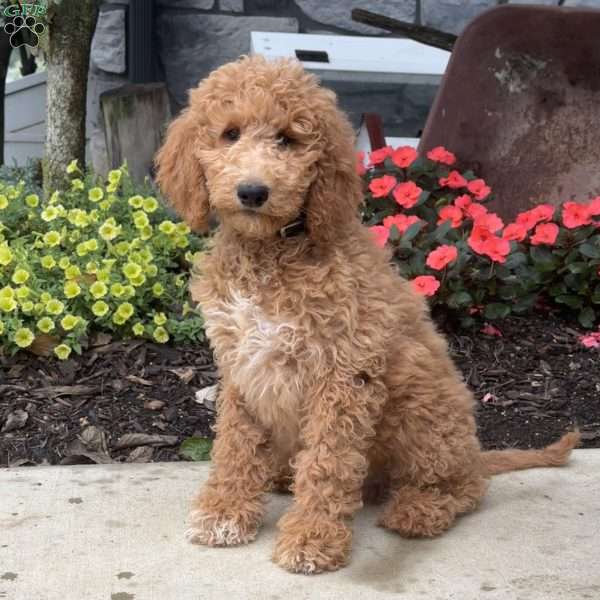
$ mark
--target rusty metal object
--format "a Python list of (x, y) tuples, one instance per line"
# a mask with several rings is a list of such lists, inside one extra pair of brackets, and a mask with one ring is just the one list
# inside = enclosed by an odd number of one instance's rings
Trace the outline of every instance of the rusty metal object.
[(506, 5), (491, 9), (474, 20), (459, 37), (427, 122), (419, 147), (422, 152), (442, 144), (457, 154), (466, 167), (471, 167), (493, 187), (496, 196), (492, 207), (506, 218), (512, 218), (518, 212), (540, 202), (556, 204), (572, 198), (582, 202), (600, 194), (600, 145), (598, 131), (600, 120), (600, 10)]

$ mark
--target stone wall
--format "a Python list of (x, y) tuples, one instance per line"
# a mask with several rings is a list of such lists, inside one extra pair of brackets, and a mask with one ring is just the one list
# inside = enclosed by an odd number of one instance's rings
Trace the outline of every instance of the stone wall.
[[(166, 82), (174, 114), (186, 104), (188, 90), (214, 68), (249, 51), (250, 30), (350, 35), (389, 35), (385, 31), (353, 22), (350, 17), (352, 8), (361, 7), (402, 20), (426, 25), (458, 34), (470, 20), (483, 11), (498, 4), (507, 4), (507, 0), (362, 0), (147, 0), (156, 2), (156, 51), (161, 69), (160, 78)], [(129, 0), (111, 0), (102, 6), (92, 49), (89, 96), (89, 115), (92, 157), (95, 168), (102, 172), (106, 170), (105, 146), (99, 107), (99, 93), (127, 83), (125, 59), (125, 16), (123, 7)], [(395, 135), (415, 136), (422, 127), (435, 92), (430, 86), (404, 86), (395, 90), (390, 87), (373, 89), (371, 95), (365, 95), (364, 91), (345, 86), (338, 89), (342, 105), (356, 118), (362, 106), (381, 113), (385, 121), (394, 122), (398, 130), (391, 132)], [(565, 5), (600, 6), (600, 0), (564, 0)], [(527, 0), (527, 3), (557, 5), (560, 0)], [(518, 4), (524, 0), (510, 0)]]

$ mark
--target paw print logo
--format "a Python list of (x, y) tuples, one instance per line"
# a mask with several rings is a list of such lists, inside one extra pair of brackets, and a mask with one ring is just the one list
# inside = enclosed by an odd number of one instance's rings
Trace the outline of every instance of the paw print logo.
[(12, 21), (5, 24), (4, 29), (5, 33), (10, 36), (9, 42), (14, 49), (24, 45), (28, 46), (32, 48), (37, 47), (39, 43), (39, 37), (45, 30), (44, 24), (37, 22), (35, 18), (31, 16), (24, 17), (22, 16), (16, 16)]

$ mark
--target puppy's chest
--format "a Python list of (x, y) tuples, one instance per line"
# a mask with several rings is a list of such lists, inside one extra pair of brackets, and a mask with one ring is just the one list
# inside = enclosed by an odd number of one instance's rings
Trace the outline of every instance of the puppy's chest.
[(319, 353), (319, 342), (313, 337), (293, 318), (267, 312), (252, 297), (232, 288), (225, 298), (214, 298), (201, 304), (206, 323), (206, 331), (214, 348), (219, 366), (244, 395), (250, 409), (265, 425), (297, 419), (308, 375)]

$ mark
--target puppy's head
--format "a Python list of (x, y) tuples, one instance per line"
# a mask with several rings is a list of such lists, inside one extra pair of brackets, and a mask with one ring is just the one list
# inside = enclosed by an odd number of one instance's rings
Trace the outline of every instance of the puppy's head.
[(260, 57), (246, 57), (218, 69), (191, 91), (189, 107), (169, 126), (165, 142), (156, 159), (159, 184), (174, 207), (195, 231), (201, 231), (206, 227), (209, 211), (215, 210), (223, 226), (250, 238), (265, 238), (275, 236), (281, 228), (304, 214), (308, 233), (318, 244), (340, 235), (340, 230), (355, 218), (361, 195), (361, 184), (355, 168), (354, 135), (350, 124), (337, 107), (335, 94), (319, 86), (315, 76), (305, 73), (300, 63), (288, 60), (269, 62)]

